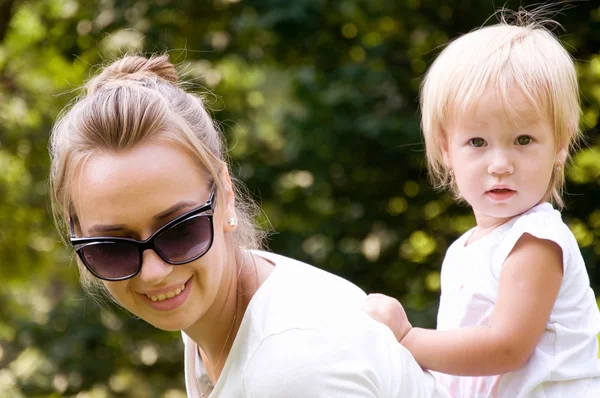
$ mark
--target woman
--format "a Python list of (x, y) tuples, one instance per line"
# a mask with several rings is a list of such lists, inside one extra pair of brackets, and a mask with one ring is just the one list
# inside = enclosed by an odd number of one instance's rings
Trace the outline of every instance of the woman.
[(77, 253), (83, 286), (103, 288), (119, 305), (157, 328), (182, 331), (185, 347), (186, 386), (190, 397), (220, 396), (225, 397), (443, 397), (430, 373), (424, 373), (388, 329), (367, 317), (360, 309), (366, 295), (349, 282), (305, 264), (260, 250), (260, 237), (252, 221), (252, 205), (235, 190), (224, 159), (222, 138), (199, 98), (179, 88), (176, 70), (165, 55), (150, 58), (127, 56), (112, 63), (87, 84), (87, 93), (59, 117), (51, 136), (51, 183), (56, 222)]

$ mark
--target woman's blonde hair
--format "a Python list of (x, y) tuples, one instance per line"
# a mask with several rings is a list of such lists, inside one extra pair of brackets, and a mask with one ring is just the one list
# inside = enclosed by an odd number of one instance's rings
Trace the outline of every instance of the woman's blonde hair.
[[(217, 186), (217, 200), (224, 198), (222, 172), (228, 169), (225, 146), (222, 135), (207, 111), (200, 96), (185, 91), (182, 87), (175, 67), (169, 60), (167, 55), (155, 55), (148, 57), (127, 55), (110, 64), (84, 86), (84, 93), (60, 114), (52, 130), (50, 142), (51, 169), (50, 174), (51, 198), (55, 222), (63, 237), (68, 237), (69, 218), (76, 220), (71, 197), (71, 184), (77, 169), (81, 167), (87, 158), (98, 152), (117, 153), (159, 136), (177, 144), (197, 159), (198, 165)], [(252, 249), (260, 248), (264, 236), (255, 223), (256, 205), (242, 191), (240, 185), (234, 180), (235, 203), (238, 220), (238, 226), (227, 242), (234, 247)], [(88, 289), (102, 285), (79, 262), (81, 284)]]
[[(510, 90), (518, 89), (534, 105), (539, 115), (552, 123), (557, 149), (572, 149), (580, 134), (579, 128), (580, 110), (577, 76), (573, 60), (554, 35), (543, 25), (547, 22), (535, 22), (532, 14), (522, 11), (516, 14), (516, 23), (508, 23), (504, 17), (499, 24), (481, 28), (459, 37), (444, 49), (429, 69), (422, 85), (421, 94), (422, 129), (425, 141), (430, 177), (437, 188), (450, 188), (456, 196), (460, 197), (449, 170), (443, 159), (443, 148), (447, 147), (447, 134), (444, 127), (455, 121), (472, 113), (487, 90), (494, 90), (502, 101), (507, 117), (516, 118), (515, 110), (511, 103)], [(562, 192), (564, 181), (564, 167), (560, 167), (553, 171), (546, 199), (559, 207), (563, 207)]]

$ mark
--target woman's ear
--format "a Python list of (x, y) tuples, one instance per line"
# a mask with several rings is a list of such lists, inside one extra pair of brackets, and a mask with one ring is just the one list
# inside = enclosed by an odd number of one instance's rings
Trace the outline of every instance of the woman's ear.
[(233, 186), (227, 167), (223, 166), (219, 174), (222, 185), (222, 194), (221, 203), (223, 203), (223, 223), (224, 223), (223, 227), (225, 232), (231, 232), (235, 230), (237, 226), (237, 215), (235, 207), (235, 195), (233, 190)]

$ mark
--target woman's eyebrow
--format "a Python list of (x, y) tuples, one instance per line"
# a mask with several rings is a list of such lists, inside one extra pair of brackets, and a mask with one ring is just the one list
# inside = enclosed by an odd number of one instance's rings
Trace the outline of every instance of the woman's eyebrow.
[(190, 209), (194, 207), (198, 206), (198, 203), (194, 201), (180, 201), (164, 211), (155, 215), (153, 218), (155, 220), (162, 220), (169, 217), (183, 209)]
[(99, 235), (103, 233), (111, 232), (115, 232), (122, 231), (126, 229), (126, 226), (123, 224), (115, 224), (113, 225), (95, 225), (89, 228), (88, 230), (88, 234), (93, 235), (97, 234)]
[[(157, 214), (152, 219), (159, 221), (169, 217), (178, 212), (184, 209), (190, 209), (194, 207), (198, 206), (197, 202), (191, 201), (180, 201), (175, 204), (164, 211)], [(127, 230), (127, 226), (124, 224), (112, 224), (108, 225), (94, 225), (88, 229), (88, 233), (92, 235), (108, 233), (109, 232), (118, 232), (122, 231)]]

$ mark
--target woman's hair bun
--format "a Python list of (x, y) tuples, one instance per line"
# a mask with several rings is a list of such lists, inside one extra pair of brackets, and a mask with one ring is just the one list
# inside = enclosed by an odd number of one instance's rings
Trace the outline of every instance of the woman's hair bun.
[(127, 55), (117, 60), (105, 67), (101, 73), (88, 82), (87, 88), (88, 94), (92, 94), (107, 83), (118, 80), (137, 80), (144, 81), (143, 77), (157, 77), (173, 85), (177, 85), (178, 81), (178, 75), (175, 67), (169, 60), (167, 54), (152, 56), (148, 58), (142, 56), (132, 55)]

